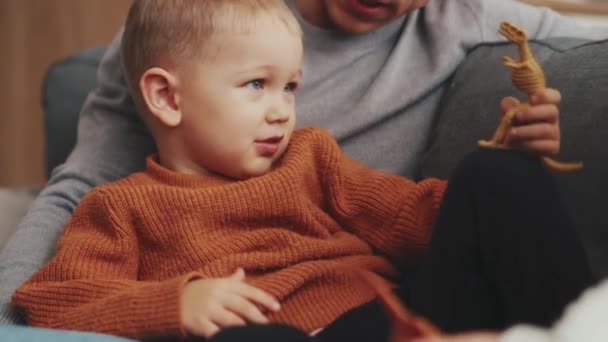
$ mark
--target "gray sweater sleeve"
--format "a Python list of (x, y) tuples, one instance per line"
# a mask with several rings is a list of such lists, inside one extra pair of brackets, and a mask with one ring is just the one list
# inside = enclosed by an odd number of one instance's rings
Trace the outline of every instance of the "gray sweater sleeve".
[(20, 322), (18, 315), (10, 306), (11, 296), (15, 289), (43, 265), (52, 255), (56, 241), (73, 210), (80, 200), (92, 187), (127, 175), (143, 168), (145, 157), (153, 152), (154, 144), (147, 131), (136, 115), (125, 83), (122, 77), (120, 54), (120, 35), (119, 33), (110, 46), (101, 63), (98, 73), (98, 86), (88, 97), (80, 114), (76, 146), (65, 163), (55, 169), (47, 185), (37, 198), (0, 255), (0, 325)]

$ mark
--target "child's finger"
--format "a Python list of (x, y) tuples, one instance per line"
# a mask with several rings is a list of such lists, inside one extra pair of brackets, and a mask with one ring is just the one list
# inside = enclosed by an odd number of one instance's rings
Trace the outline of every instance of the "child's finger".
[(260, 289), (245, 283), (240, 283), (235, 289), (236, 293), (242, 297), (252, 302), (260, 305), (272, 311), (276, 311), (280, 310), (280, 305), (278, 301), (269, 294), (264, 291)]
[(216, 334), (220, 331), (220, 328), (214, 323), (210, 321), (205, 319), (206, 320), (200, 320), (197, 325), (196, 327), (191, 329), (191, 333), (198, 336), (201, 336), (208, 339)]
[(534, 105), (541, 104), (552, 104), (559, 105), (562, 99), (561, 94), (558, 90), (550, 88), (545, 88), (533, 94), (530, 98), (530, 104)]
[(238, 326), (243, 326), (247, 324), (244, 319), (240, 317), (236, 314), (228, 310), (222, 310), (216, 312), (211, 319), (213, 323), (222, 328)]
[(237, 295), (234, 295), (227, 299), (225, 303), (225, 308), (231, 311), (235, 314), (239, 316), (243, 319), (249, 322), (256, 324), (266, 324), (269, 322), (268, 318), (264, 315), (258, 307), (251, 302), (245, 298)]
[(236, 280), (244, 280), (245, 278), (245, 273), (243, 269), (241, 268), (239, 268), (229, 277)]

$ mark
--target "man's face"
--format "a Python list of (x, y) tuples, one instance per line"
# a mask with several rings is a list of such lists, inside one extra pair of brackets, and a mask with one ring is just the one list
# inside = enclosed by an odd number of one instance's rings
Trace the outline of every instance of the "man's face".
[(309, 10), (302, 10), (303, 14), (307, 20), (314, 24), (318, 24), (345, 32), (359, 34), (369, 32), (384, 26), (416, 9), (425, 6), (429, 0), (298, 0), (298, 7), (301, 9), (307, 8)]
[(294, 92), (300, 80), (302, 53), (301, 38), (290, 32), (281, 21), (268, 19), (260, 23), (250, 34), (231, 34), (215, 38), (219, 43), (217, 53), (211, 61), (186, 65), (180, 77), (180, 104), (183, 116), (180, 134), (181, 144), (190, 151), (185, 156), (189, 163), (209, 172), (218, 173), (232, 178), (243, 179), (264, 174), (286, 149), (295, 123)]

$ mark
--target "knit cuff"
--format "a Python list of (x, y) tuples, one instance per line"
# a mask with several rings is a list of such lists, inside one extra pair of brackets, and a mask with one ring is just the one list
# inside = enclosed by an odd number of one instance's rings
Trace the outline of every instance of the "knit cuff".
[(126, 332), (131, 332), (129, 335), (136, 337), (153, 336), (173, 336), (186, 337), (187, 335), (181, 320), (181, 306), (180, 306), (182, 290), (185, 284), (193, 280), (202, 277), (196, 273), (190, 273), (181, 277), (159, 283), (151, 287), (144, 287), (134, 296), (133, 301), (136, 304), (128, 311), (128, 315), (123, 317), (124, 327)]
[(435, 179), (428, 179), (419, 183), (416, 192), (405, 201), (399, 209), (397, 215), (388, 230), (392, 232), (391, 242), (392, 241), (401, 243), (394, 248), (396, 248), (394, 257), (406, 263), (415, 262), (421, 255), (428, 245), (432, 232), (447, 185), (447, 182)]
[[(61, 289), (49, 292), (45, 288), (27, 291), (17, 292), (17, 298), (20, 306), (28, 307), (28, 323), (35, 326), (83, 331), (90, 331), (138, 339), (142, 338), (166, 336), (177, 337), (185, 337), (186, 333), (181, 320), (181, 309), (180, 305), (182, 290), (185, 284), (194, 279), (202, 277), (197, 273), (193, 272), (176, 278), (162, 281), (147, 281), (135, 282), (107, 281), (94, 284), (89, 283), (82, 287), (74, 286), (68, 289)], [(72, 308), (54, 310), (52, 300), (67, 300), (76, 303), (83, 302), (82, 306), (77, 305)], [(71, 294), (57, 297), (63, 291)]]

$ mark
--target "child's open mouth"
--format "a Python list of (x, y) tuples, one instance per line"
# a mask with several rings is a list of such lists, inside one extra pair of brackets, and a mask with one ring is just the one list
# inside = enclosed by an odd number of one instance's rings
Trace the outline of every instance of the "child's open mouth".
[(260, 155), (265, 156), (271, 156), (275, 154), (279, 150), (280, 144), (284, 136), (275, 136), (268, 138), (259, 140), (255, 140), (256, 149)]

